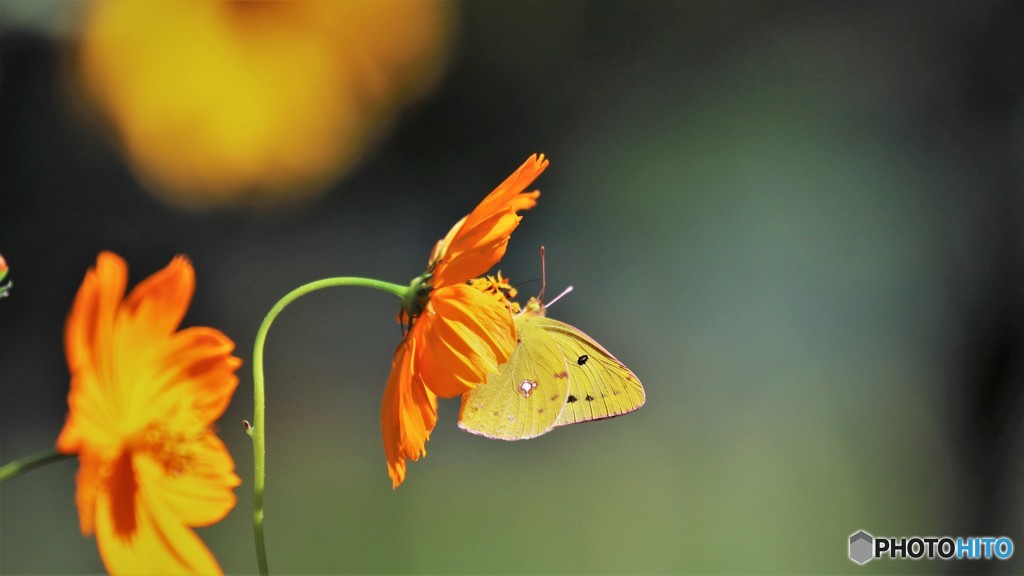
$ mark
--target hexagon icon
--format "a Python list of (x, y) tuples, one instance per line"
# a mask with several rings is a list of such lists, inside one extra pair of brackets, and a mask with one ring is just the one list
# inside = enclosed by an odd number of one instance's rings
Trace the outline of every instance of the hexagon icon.
[(862, 565), (873, 559), (873, 536), (866, 532), (861, 530), (850, 535), (849, 540), (849, 556), (852, 561)]

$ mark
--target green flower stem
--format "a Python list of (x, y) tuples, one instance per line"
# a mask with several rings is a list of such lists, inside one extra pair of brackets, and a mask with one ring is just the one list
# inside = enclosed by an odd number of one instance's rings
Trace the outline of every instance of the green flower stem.
[(254, 457), (253, 510), (253, 524), (257, 558), (260, 575), (268, 575), (268, 570), (263, 529), (265, 477), (266, 473), (265, 452), (265, 444), (266, 440), (263, 353), (267, 332), (275, 319), (288, 305), (302, 296), (321, 289), (342, 286), (359, 286), (377, 289), (404, 298), (411, 288), (377, 280), (355, 277), (338, 277), (319, 280), (298, 287), (279, 300), (271, 309), (260, 326), (256, 336), (253, 355), (254, 401), (254, 418), (253, 427), (249, 431), (253, 441)]
[(0, 483), (36, 468), (68, 458), (75, 456), (73, 455), (62, 454), (52, 449), (40, 453), (16, 460), (0, 467)]

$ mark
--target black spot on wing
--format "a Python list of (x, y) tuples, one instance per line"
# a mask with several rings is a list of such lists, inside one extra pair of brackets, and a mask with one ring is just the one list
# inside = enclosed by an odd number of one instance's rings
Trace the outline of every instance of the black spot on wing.
[[(578, 400), (575, 396), (570, 394), (565, 402), (570, 403), (574, 403), (578, 401)], [(551, 398), (556, 400), (556, 397)]]
[(577, 361), (577, 364), (581, 366), (585, 364), (589, 360), (589, 356), (586, 354), (580, 355)]

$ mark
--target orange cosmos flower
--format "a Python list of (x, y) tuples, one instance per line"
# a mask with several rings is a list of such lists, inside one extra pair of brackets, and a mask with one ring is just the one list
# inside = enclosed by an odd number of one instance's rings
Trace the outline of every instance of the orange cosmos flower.
[(195, 282), (193, 268), (186, 258), (178, 256), (167, 267), (138, 284), (125, 299), (127, 269), (123, 260), (114, 253), (100, 253), (95, 268), (89, 270), (79, 290), (66, 324), (65, 346), (71, 377), (68, 418), (56, 444), (59, 452), (79, 455), (76, 501), (83, 535), (95, 534), (104, 564), (110, 573), (221, 573), (217, 561), (190, 527), (210, 525), (222, 519), (236, 503), (232, 489), (239, 484), (230, 454), (212, 429), (214, 421), (223, 413), (238, 382), (234, 372), (242, 362), (231, 355), (234, 343), (219, 331), (205, 326), (177, 330), (192, 297)]
[(427, 273), (413, 282), (399, 319), (412, 325), (396, 351), (382, 403), (382, 431), (389, 472), (395, 488), (404, 481), (407, 459), (416, 460), (425, 454), (425, 444), (436, 422), (437, 397), (455, 397), (484, 382), (488, 372), (497, 372), (499, 364), (507, 361), (516, 343), (516, 331), (508, 305), (467, 284), (473, 278), (486, 272), (504, 256), (510, 235), (521, 219), (517, 212), (534, 207), (539, 191), (523, 192), (549, 165), (543, 155), (534, 155), (493, 191), (467, 216), (457, 223), (432, 251)]

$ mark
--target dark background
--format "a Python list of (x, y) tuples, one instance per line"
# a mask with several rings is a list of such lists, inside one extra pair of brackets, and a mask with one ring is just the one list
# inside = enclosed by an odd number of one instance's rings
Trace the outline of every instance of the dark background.
[[(1009, 562), (878, 561), (860, 568), (846, 558), (846, 538), (860, 528), (877, 535), (1008, 535), (1022, 546), (1021, 398), (1024, 159), (1024, 4), (1010, 2), (480, 2), (463, 4), (446, 72), (433, 93), (405, 112), (350, 173), (313, 200), (281, 207), (186, 211), (155, 198), (133, 175), (97, 121), (82, 114), (65, 74), (75, 36), (18, 19), (18, 2), (4, 0), (0, 33), (0, 251), (11, 265), (14, 293), (0, 303), (0, 462), (51, 448), (65, 418), (68, 378), (62, 350), (63, 322), (84, 272), (104, 248), (126, 257), (134, 284), (182, 252), (194, 260), (199, 286), (185, 324), (217, 326), (233, 338), (244, 361), (238, 391), (219, 427), (243, 479), (237, 507), (224, 522), (199, 531), (228, 572), (255, 571), (250, 525), (251, 449), (239, 421), (251, 417), (251, 345), (260, 320), (277, 299), (304, 281), (351, 274), (404, 283), (421, 272), (433, 242), (532, 152), (546, 152), (553, 164), (537, 183), (544, 195), (516, 233), (501, 267), (529, 295), (539, 290), (538, 246), (546, 245), (549, 292), (576, 287), (550, 314), (583, 329), (630, 366), (647, 388), (647, 406), (625, 418), (565, 428), (533, 441), (507, 444), (464, 434), (456, 428), (458, 400), (444, 401), (426, 460), (411, 464), (405, 486), (391, 491), (379, 438), (379, 402), (399, 333), (391, 297), (357, 289), (319, 292), (296, 303), (275, 323), (267, 347), (268, 443), (267, 537), (271, 567), (278, 572), (658, 573), (1019, 572), (1019, 558)], [(69, 460), (12, 480), (0, 490), (0, 572), (101, 572), (95, 543), (80, 536), (73, 499), (75, 463)]]

